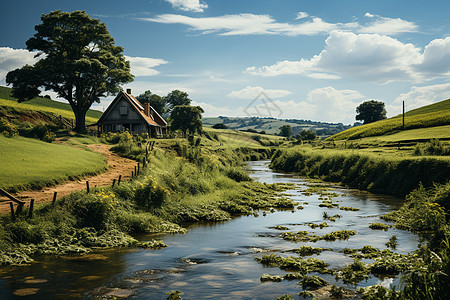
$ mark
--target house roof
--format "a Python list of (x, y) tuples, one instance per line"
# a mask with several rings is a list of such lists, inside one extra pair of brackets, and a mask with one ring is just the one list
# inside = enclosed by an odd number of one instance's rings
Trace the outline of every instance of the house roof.
[(121, 91), (107, 108), (98, 121), (97, 124), (101, 123), (111, 111), (117, 101), (118, 102), (121, 98), (127, 99), (131, 105), (138, 114), (140, 118), (150, 126), (165, 127), (167, 126), (167, 122), (160, 116), (152, 106), (150, 106), (151, 113), (149, 117), (145, 114), (145, 110), (143, 106), (134, 96), (123, 91)]

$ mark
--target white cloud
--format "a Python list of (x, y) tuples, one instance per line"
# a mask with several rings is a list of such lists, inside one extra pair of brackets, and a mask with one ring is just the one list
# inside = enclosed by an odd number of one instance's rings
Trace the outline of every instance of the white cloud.
[(259, 15), (246, 13), (213, 17), (198, 17), (198, 18), (174, 14), (162, 14), (152, 18), (142, 18), (139, 20), (169, 24), (183, 24), (191, 27), (191, 29), (200, 31), (204, 34), (215, 33), (224, 36), (259, 34), (282, 35), (290, 36), (311, 35), (329, 33), (334, 30), (354, 31), (361, 33), (396, 34), (410, 32), (415, 32), (419, 29), (415, 23), (398, 18), (379, 17), (366, 12), (365, 16), (371, 18), (371, 22), (364, 24), (360, 24), (355, 22), (345, 23), (330, 23), (325, 21), (320, 18), (312, 16), (305, 12), (298, 12), (295, 20), (300, 20), (300, 22), (291, 23), (279, 22), (269, 15)]
[(165, 0), (165, 1), (170, 3), (174, 8), (176, 8), (180, 9), (184, 11), (201, 12), (202, 12), (209, 6), (205, 3), (202, 3), (201, 4), (199, 0)]
[(242, 108), (234, 109), (232, 109), (228, 107), (219, 106), (215, 106), (209, 103), (203, 102), (191, 101), (191, 105), (195, 106), (199, 106), (202, 107), (205, 112), (201, 115), (204, 117), (208, 117), (229, 116), (245, 116), (243, 112), (242, 113)]
[(311, 117), (311, 119), (329, 122), (329, 121), (346, 123), (347, 124), (355, 122), (355, 117), (356, 113), (355, 110), (357, 105), (365, 99), (365, 97), (357, 91), (348, 89), (344, 90), (338, 90), (330, 86), (316, 89), (309, 92), (307, 96), (307, 102), (315, 107), (315, 109)]
[(25, 49), (15, 49), (7, 47), (0, 47), (0, 83), (5, 84), (5, 81), (7, 73), (17, 68), (20, 68), (27, 64), (32, 65), (38, 61), (38, 58), (34, 58), (35, 53), (29, 51)]
[(230, 97), (242, 99), (254, 99), (260, 95), (262, 93), (266, 94), (269, 98), (273, 98), (284, 97), (289, 95), (292, 93), (289, 91), (285, 90), (265, 89), (261, 87), (257, 86), (253, 87), (252, 86), (248, 86), (238, 91), (233, 91), (229, 94), (227, 95)]
[[(398, 18), (393, 19), (393, 18), (382, 17), (378, 17), (375, 21), (361, 27), (358, 31), (360, 33), (372, 33), (392, 35), (402, 33), (415, 32), (418, 30), (418, 26), (415, 23)], [(376, 16), (366, 13), (366, 17), (374, 18)]]
[(162, 59), (149, 58), (141, 57), (135, 57), (125, 56), (126, 59), (130, 61), (131, 69), (131, 73), (136, 76), (153, 76), (159, 74), (159, 71), (158, 71), (152, 68), (163, 64), (167, 64), (168, 62)]
[(288, 23), (282, 23), (278, 22), (269, 15), (258, 15), (247, 13), (242, 14), (228, 15), (213, 17), (201, 17), (197, 18), (173, 14), (165, 14), (159, 15), (153, 18), (142, 18), (139, 20), (169, 24), (183, 24), (189, 26), (195, 30), (201, 31), (205, 34), (216, 32), (220, 35), (225, 36), (260, 34), (283, 35), (291, 36), (308, 35), (313, 35), (321, 33), (328, 33), (336, 29), (349, 29), (354, 28), (358, 25), (354, 23), (341, 24), (343, 23), (329, 23), (324, 21), (320, 18), (312, 17), (312, 20), (294, 24)]
[(428, 79), (430, 79), (441, 76), (446, 76), (450, 75), (450, 37), (443, 39), (436, 39), (432, 41), (425, 47), (420, 63), (415, 66), (415, 69), (420, 72), (425, 76), (432, 76)]
[[(308, 60), (303, 58), (298, 61), (281, 61), (269, 66), (263, 66), (258, 68), (254, 66), (246, 68), (246, 72), (253, 75), (270, 76), (275, 76), (287, 74), (300, 74), (315, 78), (323, 78), (328, 75), (332, 78), (345, 77), (382, 82), (387, 82), (397, 80), (418, 80), (420, 75), (412, 69), (423, 60), (420, 49), (411, 44), (405, 44), (393, 38), (384, 35), (374, 34), (356, 34), (349, 32), (333, 31), (327, 39), (325, 48), (317, 55)], [(438, 47), (441, 53), (447, 53), (448, 48), (442, 47)], [(450, 63), (445, 62), (446, 67), (443, 69), (450, 70)], [(315, 73), (322, 73), (316, 76)]]
[(309, 14), (305, 12), (298, 12), (297, 15), (296, 20), (305, 18), (309, 16)]
[(450, 98), (450, 83), (443, 83), (445, 84), (440, 84), (425, 86), (412, 86), (409, 92), (400, 95), (395, 99), (394, 103), (400, 104), (405, 100), (406, 109), (409, 110), (444, 100)]

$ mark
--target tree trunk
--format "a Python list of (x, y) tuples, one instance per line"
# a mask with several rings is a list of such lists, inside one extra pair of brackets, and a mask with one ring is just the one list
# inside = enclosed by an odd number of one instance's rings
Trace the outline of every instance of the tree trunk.
[(87, 132), (85, 122), (86, 112), (85, 112), (74, 110), (74, 111), (76, 122), (74, 131), (75, 131), (78, 133), (85, 133)]

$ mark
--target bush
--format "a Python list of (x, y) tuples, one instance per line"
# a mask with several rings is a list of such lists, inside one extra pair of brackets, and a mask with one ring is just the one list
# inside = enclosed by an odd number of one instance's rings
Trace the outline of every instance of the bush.
[(148, 209), (161, 207), (162, 204), (166, 198), (166, 196), (171, 192), (169, 190), (161, 186), (155, 181), (152, 178), (150, 181), (144, 184), (137, 188), (135, 193), (134, 200), (140, 209), (141, 208)]
[(212, 128), (217, 129), (227, 129), (228, 127), (223, 123), (216, 123), (218, 124), (214, 124), (212, 127)]
[(438, 139), (434, 139), (424, 144), (417, 144), (414, 149), (414, 155), (418, 156), (431, 155), (442, 156), (446, 156), (450, 155), (450, 146), (446, 145), (445, 145), (440, 141)]
[(112, 212), (114, 208), (118, 203), (113, 193), (109, 192), (106, 193), (102, 190), (94, 194), (90, 194), (83, 197), (77, 201), (75, 201), (72, 208), (72, 212), (75, 216), (77, 220), (77, 227), (91, 227), (97, 230), (104, 230), (109, 226), (109, 222)]
[(8, 119), (4, 118), (0, 118), (0, 133), (1, 133), (7, 137), (9, 137), (10, 138), (18, 135), (18, 131), (16, 126), (9, 122)]
[(42, 139), (42, 140), (46, 142), (51, 143), (55, 140), (56, 136), (57, 135), (53, 132), (49, 131), (47, 131), (44, 135)]

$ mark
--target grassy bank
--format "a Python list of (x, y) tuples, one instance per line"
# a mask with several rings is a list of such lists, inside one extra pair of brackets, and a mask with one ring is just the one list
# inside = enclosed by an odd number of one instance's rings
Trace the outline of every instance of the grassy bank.
[(401, 156), (399, 152), (385, 153), (357, 151), (353, 150), (323, 149), (315, 148), (307, 145), (276, 151), (272, 159), (271, 167), (275, 169), (290, 172), (295, 172), (301, 175), (319, 178), (326, 181), (339, 182), (350, 187), (380, 193), (402, 196), (406, 195), (421, 184), (426, 187), (431, 187), (436, 183), (445, 183), (450, 177), (450, 161), (448, 157), (425, 156), (421, 157), (407, 156)]
[(39, 254), (63, 254), (86, 253), (96, 249), (123, 246), (164, 246), (160, 243), (142, 245), (131, 236), (138, 233), (167, 232), (185, 232), (181, 225), (192, 222), (205, 221), (224, 221), (237, 214), (252, 214), (257, 209), (270, 207), (293, 208), (293, 202), (277, 195), (288, 186), (262, 184), (251, 180), (245, 172), (226, 161), (237, 161), (236, 157), (223, 157), (234, 154), (226, 152), (220, 153), (222, 159), (212, 156), (197, 157), (194, 163), (185, 158), (177, 156), (173, 151), (155, 150), (148, 159), (148, 165), (136, 179), (111, 188), (93, 188), (90, 194), (79, 192), (60, 199), (53, 208), (50, 204), (38, 207), (32, 220), (24, 214), (14, 223), (7, 214), (0, 219), (0, 264), (23, 263), (29, 262), (32, 256)]
[(0, 154), (1, 160), (0, 187), (12, 191), (28, 189), (37, 189), (54, 184), (69, 179), (96, 173), (103, 171), (106, 167), (105, 161), (101, 154), (90, 151), (87, 151), (63, 145), (43, 142), (38, 140), (25, 138), (17, 136), (12, 138), (7, 138), (0, 134)]

